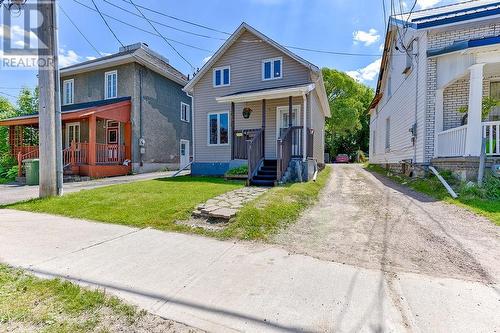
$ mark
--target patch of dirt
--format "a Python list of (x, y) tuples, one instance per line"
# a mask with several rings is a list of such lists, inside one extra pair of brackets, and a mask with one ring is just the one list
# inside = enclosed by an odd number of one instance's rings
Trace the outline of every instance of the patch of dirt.
[(317, 205), (306, 211), (298, 222), (276, 236), (273, 241), (293, 252), (310, 255), (322, 259), (390, 272), (412, 272), (444, 277), (450, 277), (494, 284), (500, 275), (500, 229), (486, 219), (457, 206), (436, 201), (380, 176), (368, 172), (358, 165), (334, 165), (331, 177)]
[(189, 219), (181, 221), (176, 221), (175, 224), (187, 226), (193, 228), (201, 228), (208, 231), (220, 231), (225, 229), (230, 223), (225, 220), (221, 219), (205, 218), (197, 218), (193, 217)]

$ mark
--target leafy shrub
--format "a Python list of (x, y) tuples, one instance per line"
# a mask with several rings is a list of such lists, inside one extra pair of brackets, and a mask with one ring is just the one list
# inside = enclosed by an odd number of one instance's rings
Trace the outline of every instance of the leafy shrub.
[(18, 173), (18, 166), (16, 165), (12, 167), (6, 172), (6, 174), (5, 178), (8, 180), (13, 180), (17, 177)]
[(475, 198), (495, 200), (500, 200), (500, 179), (492, 176), (488, 175), (484, 178), (482, 187), (481, 187), (474, 183), (462, 184), (460, 187), (460, 195), (469, 198)]
[(243, 166), (236, 167), (229, 170), (226, 174), (226, 175), (231, 176), (244, 175), (248, 175), (248, 166), (246, 165), (241, 165)]

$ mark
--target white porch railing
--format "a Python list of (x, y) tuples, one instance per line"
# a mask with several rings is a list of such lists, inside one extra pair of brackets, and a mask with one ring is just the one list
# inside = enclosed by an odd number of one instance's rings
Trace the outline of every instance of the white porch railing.
[[(437, 157), (458, 157), (466, 155), (465, 146), (466, 146), (467, 130), (467, 125), (465, 125), (441, 132), (437, 134)], [(494, 121), (490, 122), (482, 122), (482, 136), (485, 140), (486, 144), (486, 156), (500, 156), (500, 121)]]
[(467, 131), (467, 125), (454, 128), (438, 133), (438, 140), (437, 144), (438, 152), (438, 157), (456, 157), (465, 155), (465, 151)]
[(500, 121), (494, 121), (490, 122), (482, 122), (483, 133), (483, 137), (486, 141), (486, 156), (500, 156)]

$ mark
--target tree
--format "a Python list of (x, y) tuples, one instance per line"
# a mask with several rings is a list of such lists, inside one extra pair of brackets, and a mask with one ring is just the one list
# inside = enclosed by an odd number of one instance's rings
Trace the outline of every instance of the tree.
[(326, 150), (332, 157), (340, 153), (345, 153), (353, 157), (358, 150), (367, 151), (369, 140), (369, 120), (368, 108), (375, 94), (372, 89), (362, 84), (357, 82), (346, 74), (334, 69), (323, 68), (322, 71), (327, 95), (332, 116), (326, 120), (325, 129)]
[(29, 115), (33, 114), (38, 113), (38, 109), (39, 91), (38, 87), (33, 90), (33, 91), (27, 88), (24, 88), (20, 91), (17, 102), (18, 108), (18, 115)]

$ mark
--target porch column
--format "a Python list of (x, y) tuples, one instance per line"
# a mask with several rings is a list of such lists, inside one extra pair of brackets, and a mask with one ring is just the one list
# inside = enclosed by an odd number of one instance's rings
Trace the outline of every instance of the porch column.
[(266, 101), (264, 98), (262, 101), (262, 143), (264, 155), (265, 157), (265, 139), (266, 121)]
[(15, 139), (15, 126), (9, 126), (9, 146), (11, 155), (14, 156), (15, 154), (15, 148), (16, 144)]
[(302, 133), (303, 139), (302, 137), (303, 144), (302, 148), (303, 160), (305, 162), (307, 158), (307, 116), (306, 118), (307, 112), (307, 96), (303, 94), (303, 129)]
[(435, 118), (434, 141), (434, 156), (435, 158), (439, 157), (439, 150), (438, 133), (442, 132), (444, 128), (443, 126), (444, 98), (444, 89), (436, 89), (435, 106)]
[(292, 96), (289, 96), (289, 110), (288, 123), (288, 127), (292, 127), (293, 123), (292, 122), (293, 109), (292, 100)]
[(468, 110), (468, 123), (466, 140), (465, 155), (468, 156), (480, 156), (482, 140), (482, 109), (483, 87), (483, 74), (484, 64), (477, 64), (470, 67), (469, 105)]
[(231, 102), (231, 115), (230, 113), (231, 121), (231, 160), (234, 160), (234, 145), (235, 137), (234, 133), (235, 129), (235, 103), (233, 102)]
[(95, 165), (96, 163), (96, 139), (97, 124), (96, 115), (92, 114), (89, 119), (89, 138), (88, 159), (88, 164), (91, 165)]
[(131, 122), (129, 121), (125, 123), (124, 128), (124, 133), (125, 139), (124, 137), (125, 149), (125, 159), (131, 161), (132, 157), (131, 149), (132, 141), (132, 131)]

